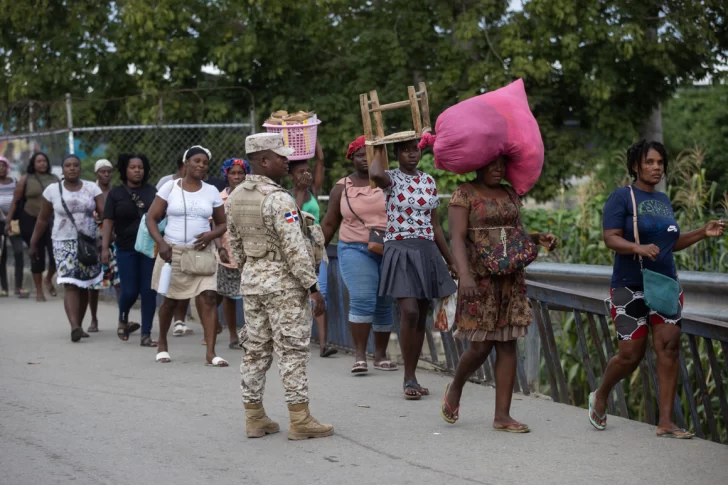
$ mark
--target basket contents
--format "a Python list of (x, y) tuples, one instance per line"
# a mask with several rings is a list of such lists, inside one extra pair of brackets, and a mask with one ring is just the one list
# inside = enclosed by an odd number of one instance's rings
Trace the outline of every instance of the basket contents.
[(283, 110), (279, 110), (272, 113), (269, 118), (264, 123), (274, 125), (293, 124), (308, 124), (317, 119), (316, 114), (312, 112), (300, 111), (289, 114), (288, 111)]

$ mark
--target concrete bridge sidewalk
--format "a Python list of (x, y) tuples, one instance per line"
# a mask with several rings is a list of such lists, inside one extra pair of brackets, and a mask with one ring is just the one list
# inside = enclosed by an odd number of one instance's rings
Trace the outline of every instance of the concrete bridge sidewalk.
[[(344, 354), (324, 361), (315, 352), (310, 364), (312, 410), (317, 418), (336, 425), (335, 437), (296, 443), (287, 441), (285, 432), (257, 440), (245, 439), (238, 370), (240, 352), (221, 345), (220, 354), (233, 364), (227, 370), (204, 367), (200, 333), (170, 340), (173, 363), (166, 365), (154, 363), (155, 350), (138, 346), (138, 334), (125, 344), (115, 337), (116, 309), (111, 305), (100, 305), (101, 332), (77, 345), (70, 342), (68, 325), (59, 297), (44, 304), (10, 298), (0, 301), (0, 485), (77, 484), (358, 484), (620, 484), (728, 484), (728, 447), (697, 439), (685, 442), (654, 437), (655, 427), (612, 417), (607, 432), (596, 432), (588, 423), (585, 410), (516, 394), (512, 414), (532, 427), (532, 433), (521, 436), (491, 430), (494, 390), (470, 384), (464, 392), (460, 422), (448, 426), (438, 414), (446, 376), (421, 372), (420, 381), (434, 393), (420, 402), (406, 402), (401, 395), (402, 374), (373, 371), (361, 378), (349, 375), (352, 358)], [(271, 417), (287, 427), (287, 414), (276, 369), (270, 371), (265, 405)]]

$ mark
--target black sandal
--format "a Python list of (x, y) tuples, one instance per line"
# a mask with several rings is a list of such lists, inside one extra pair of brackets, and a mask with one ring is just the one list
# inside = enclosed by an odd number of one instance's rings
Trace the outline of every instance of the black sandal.
[(129, 336), (127, 327), (123, 327), (119, 326), (117, 329), (117, 335), (119, 339), (125, 342), (128, 341)]
[(140, 324), (135, 322), (130, 322), (126, 325), (128, 325), (127, 330), (127, 335), (129, 335), (133, 333), (141, 328)]
[(158, 342), (154, 341), (149, 334), (144, 336), (142, 336), (140, 344), (140, 346), (147, 347), (156, 347), (158, 346)]
[(404, 396), (406, 400), (420, 400), (422, 396), (421, 389), (418, 383), (413, 380), (408, 380), (410, 381), (405, 381), (403, 386)]
[(323, 347), (320, 352), (320, 357), (325, 358), (329, 357), (338, 353), (338, 350), (334, 348), (327, 347)]
[(83, 335), (83, 330), (79, 327), (80, 328), (76, 328), (71, 331), (71, 338), (72, 342), (79, 342), (81, 339)]

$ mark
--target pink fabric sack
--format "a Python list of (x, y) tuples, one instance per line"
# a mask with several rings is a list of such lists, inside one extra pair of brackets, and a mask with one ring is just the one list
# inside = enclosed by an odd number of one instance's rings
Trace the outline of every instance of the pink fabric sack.
[(538, 124), (530, 110), (522, 78), (498, 90), (463, 101), (445, 110), (437, 119), (435, 129), (436, 137), (424, 137), (423, 145), (431, 144), (434, 138), (435, 167), (459, 174), (472, 172), (487, 165), (502, 155), (509, 157), (505, 177), (519, 195), (523, 195), (533, 188), (541, 173), (544, 160), (544, 148)]

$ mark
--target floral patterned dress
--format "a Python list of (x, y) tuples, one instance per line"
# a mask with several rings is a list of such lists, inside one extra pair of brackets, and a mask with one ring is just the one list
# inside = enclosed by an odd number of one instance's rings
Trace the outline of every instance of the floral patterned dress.
[(479, 341), (508, 341), (526, 335), (528, 326), (532, 320), (532, 314), (526, 294), (525, 276), (523, 271), (503, 276), (493, 276), (486, 273), (475, 244), (491, 248), (498, 244), (500, 231), (492, 228), (509, 227), (522, 224), (519, 216), (520, 202), (511, 187), (505, 187), (510, 195), (501, 199), (484, 198), (472, 184), (461, 185), (453, 194), (450, 205), (466, 208), (469, 212), (468, 235), (466, 241), (471, 274), (483, 292), (482, 297), (473, 302), (459, 301), (456, 320), (457, 326), (454, 336), (462, 340)]

